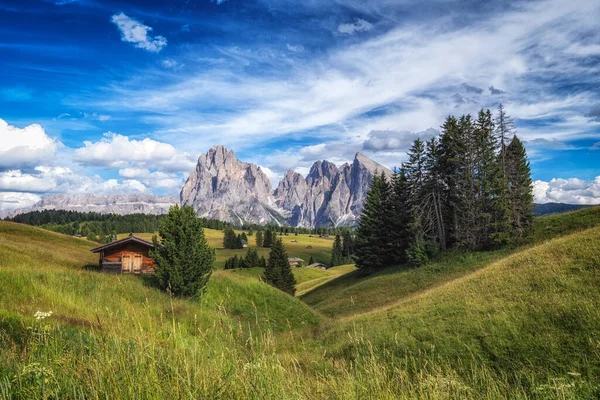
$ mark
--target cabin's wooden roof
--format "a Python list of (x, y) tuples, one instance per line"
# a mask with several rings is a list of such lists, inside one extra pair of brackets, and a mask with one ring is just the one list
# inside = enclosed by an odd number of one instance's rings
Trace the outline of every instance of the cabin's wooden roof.
[(321, 267), (325, 267), (326, 269), (330, 268), (325, 264), (321, 263), (314, 263), (307, 266), (311, 268)]
[(89, 250), (94, 253), (113, 247), (121, 245), (130, 242), (134, 242), (150, 248), (154, 247), (153, 243), (134, 236), (129, 236), (129, 237), (109, 243)]

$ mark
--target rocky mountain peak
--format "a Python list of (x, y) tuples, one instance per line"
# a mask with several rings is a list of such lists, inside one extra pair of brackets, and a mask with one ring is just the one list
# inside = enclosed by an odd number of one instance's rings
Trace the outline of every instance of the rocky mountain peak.
[(391, 175), (391, 171), (358, 152), (352, 164), (345, 164), (340, 167), (326, 160), (316, 161), (312, 166), (306, 178), (292, 170), (288, 170), (274, 192), (267, 177), (258, 166), (235, 159), (234, 151), (229, 151), (223, 146), (216, 146), (200, 157), (196, 168), (190, 175), (181, 192), (181, 204), (193, 206), (199, 216), (242, 224), (247, 222), (264, 224), (268, 223), (287, 224), (306, 227), (325, 225), (350, 225), (355, 223), (361, 212), (373, 174), (382, 171)]

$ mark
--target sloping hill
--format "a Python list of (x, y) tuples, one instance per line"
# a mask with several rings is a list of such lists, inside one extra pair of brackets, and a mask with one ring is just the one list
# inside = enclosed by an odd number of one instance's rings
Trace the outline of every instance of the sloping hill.
[[(337, 348), (336, 354), (345, 355), (358, 351), (400, 357), (415, 357), (420, 368), (436, 359), (453, 368), (465, 380), (475, 364), (481, 366), (534, 394), (538, 392), (553, 397), (576, 398), (598, 398), (600, 387), (594, 385), (600, 373), (600, 235), (600, 226), (547, 242), (508, 257), (465, 277), (421, 293), (386, 311), (363, 314), (340, 323), (328, 333), (328, 342)], [(350, 334), (354, 340), (342, 339)]]
[[(229, 317), (251, 318), (253, 322), (278, 330), (318, 323), (318, 317), (303, 303), (255, 280), (237, 277), (218, 271), (211, 278), (207, 293), (202, 304), (184, 300), (176, 300), (144, 284), (143, 278), (138, 276), (105, 274), (89, 269), (98, 264), (97, 255), (91, 254), (88, 250), (98, 244), (21, 224), (0, 222), (0, 314), (16, 316), (32, 316), (38, 310), (53, 310), (57, 318), (66, 322), (78, 320), (76, 324), (87, 325), (114, 323), (113, 319), (136, 314), (142, 308), (150, 310), (153, 317), (158, 317), (172, 306), (176, 308), (180, 314), (192, 319), (206, 313), (206, 319), (222, 312)], [(103, 309), (111, 309), (107, 316)]]
[[(361, 277), (358, 272), (352, 272), (330, 281), (303, 294), (300, 298), (315, 309), (330, 317), (346, 317), (379, 309), (384, 309), (424, 291), (474, 272), (520, 249), (521, 248), (509, 248), (501, 250), (484, 252), (469, 252), (457, 251), (444, 254), (438, 259), (422, 267), (412, 268), (402, 265), (389, 268), (366, 277)], [(528, 246), (600, 225), (600, 206), (556, 215), (536, 218), (532, 235), (524, 245)]]

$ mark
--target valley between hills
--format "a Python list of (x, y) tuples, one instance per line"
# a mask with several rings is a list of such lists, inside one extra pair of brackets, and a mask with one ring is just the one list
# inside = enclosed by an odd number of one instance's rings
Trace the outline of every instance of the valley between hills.
[[(260, 281), (255, 270), (218, 270), (211, 276), (206, 294), (199, 301), (174, 298), (147, 285), (141, 276), (104, 274), (84, 268), (98, 261), (89, 251), (92, 242), (24, 225), (0, 221), (0, 398), (120, 398), (270, 398), (275, 392), (279, 398), (595, 398), (600, 392), (598, 381), (600, 358), (597, 334), (600, 330), (599, 296), (600, 270), (600, 208), (595, 207), (563, 214), (536, 218), (531, 238), (523, 246), (485, 252), (450, 252), (420, 268), (394, 266), (361, 279), (350, 265), (325, 270), (294, 269), (300, 293), (295, 299)], [(299, 236), (305, 241), (318, 239)], [(52, 312), (48, 317), (37, 312)]]

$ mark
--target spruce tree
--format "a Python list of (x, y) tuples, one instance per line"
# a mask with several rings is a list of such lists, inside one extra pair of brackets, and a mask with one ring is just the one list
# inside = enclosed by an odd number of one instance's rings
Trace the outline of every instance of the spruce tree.
[(289, 264), (288, 257), (285, 247), (281, 238), (276, 238), (274, 242), (272, 243), (268, 261), (265, 270), (263, 278), (267, 283), (291, 295), (295, 295), (296, 288), (295, 290), (296, 281)]
[(263, 243), (263, 247), (268, 248), (272, 246), (272, 244), (274, 232), (269, 229), (267, 229), (264, 233)]
[(333, 245), (332, 250), (332, 255), (330, 264), (333, 268), (333, 266), (343, 265), (344, 261), (343, 251), (341, 238), (340, 235), (336, 235)]
[(255, 239), (256, 243), (256, 247), (263, 247), (263, 233), (260, 229), (259, 231), (257, 231)]
[(390, 189), (383, 172), (381, 175), (375, 174), (372, 179), (371, 186), (366, 199), (360, 218), (355, 241), (356, 265), (359, 270), (365, 275), (381, 269), (385, 267), (392, 253), (388, 235), (390, 216), (388, 207), (389, 203)]
[(389, 222), (390, 224), (388, 232), (389, 238), (392, 248), (391, 256), (393, 264), (401, 264), (407, 261), (406, 252), (411, 241), (410, 225), (411, 221), (409, 199), (410, 195), (406, 175), (403, 169), (393, 171), (395, 172), (392, 181), (390, 208), (391, 217)]
[(499, 161), (500, 161), (501, 175), (503, 178), (507, 178), (506, 173), (507, 168), (506, 151), (508, 145), (511, 141), (514, 134), (514, 124), (512, 119), (506, 112), (502, 103), (498, 103), (498, 113), (495, 122), (495, 131), (500, 148)]
[(314, 264), (314, 259), (312, 255), (309, 260), (309, 264), (307, 265), (311, 265)]
[(354, 253), (354, 240), (352, 234), (350, 230), (344, 230), (342, 237), (342, 246), (343, 264), (349, 264), (353, 262), (352, 257)]
[(249, 248), (244, 261), (245, 261), (245, 266), (248, 268), (260, 267), (260, 260), (256, 249), (254, 248)]
[(509, 188), (508, 200), (510, 205), (510, 222), (517, 238), (521, 238), (525, 236), (531, 228), (533, 220), (532, 208), (533, 204), (531, 171), (525, 148), (519, 138), (515, 135), (506, 150), (506, 160), (507, 176)]
[(155, 276), (161, 289), (169, 291), (177, 296), (195, 297), (203, 294), (212, 271), (216, 256), (214, 249), (209, 246), (204, 234), (203, 222), (196, 218), (195, 211), (190, 207), (180, 207), (176, 205), (171, 207), (168, 214), (160, 221), (158, 230), (161, 240), (159, 244), (157, 237), (153, 237), (154, 248), (150, 252), (150, 256), (154, 259), (157, 266), (155, 270)]

